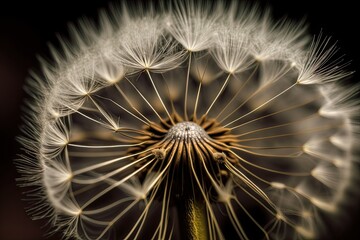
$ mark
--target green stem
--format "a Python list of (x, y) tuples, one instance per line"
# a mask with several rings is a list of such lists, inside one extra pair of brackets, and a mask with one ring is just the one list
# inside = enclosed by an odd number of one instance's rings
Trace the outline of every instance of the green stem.
[(204, 240), (208, 239), (206, 214), (205, 207), (205, 203), (202, 201), (197, 201), (192, 198), (186, 197), (178, 200), (178, 209), (180, 228), (181, 235), (181, 239), (192, 240)]

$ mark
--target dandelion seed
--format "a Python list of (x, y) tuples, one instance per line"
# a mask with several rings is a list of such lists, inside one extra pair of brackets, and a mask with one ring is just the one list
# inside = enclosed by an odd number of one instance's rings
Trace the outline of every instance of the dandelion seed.
[[(359, 87), (343, 87), (340, 81), (351, 76), (345, 69), (348, 65), (336, 56), (338, 49), (330, 43), (330, 39), (319, 36), (309, 43), (304, 22), (272, 21), (270, 11), (263, 10), (257, 5), (226, 4), (222, 2), (211, 4), (174, 1), (170, 5), (162, 4), (160, 9), (150, 3), (149, 10), (127, 6), (100, 13), (99, 26), (84, 20), (77, 27), (71, 27), (72, 41), (61, 40), (62, 50), (51, 49), (54, 59), (52, 65), (41, 60), (43, 73), (39, 75), (32, 74), (28, 84), (32, 102), (28, 104), (24, 120), (23, 134), (19, 139), (25, 149), (17, 163), (22, 185), (35, 188), (36, 194), (29, 195), (30, 201), (37, 201), (30, 212), (35, 219), (48, 218), (56, 231), (63, 232), (65, 238), (88, 239), (320, 239), (326, 236), (326, 226), (323, 221), (341, 217), (346, 210), (343, 206), (347, 200), (345, 192), (353, 186), (352, 181), (357, 174), (354, 168), (358, 126), (359, 102), (355, 98)], [(73, 42), (71, 49), (65, 42)]]

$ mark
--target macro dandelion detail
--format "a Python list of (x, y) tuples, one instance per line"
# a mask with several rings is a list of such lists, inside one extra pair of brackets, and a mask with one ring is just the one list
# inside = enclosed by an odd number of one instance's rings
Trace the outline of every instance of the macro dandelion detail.
[(336, 219), (343, 215), (347, 192), (351, 187), (355, 177), (355, 147), (358, 142), (358, 121), (359, 103), (355, 98), (360, 87), (342, 84), (352, 73), (345, 70), (348, 64), (338, 57), (336, 48), (328, 37), (319, 36), (312, 39), (308, 36), (304, 22), (297, 23), (287, 20), (273, 21), (269, 10), (262, 10), (255, 4), (189, 2), (174, 1), (168, 4), (146, 4), (140, 8), (124, 4), (101, 13), (97, 24), (86, 20), (70, 28), (72, 37), (71, 41), (61, 40), (62, 49), (51, 48), (53, 62), (41, 61), (42, 73), (32, 73), (27, 89), (33, 101), (28, 101), (22, 136), (18, 138), (23, 147), (23, 153), (17, 163), (22, 185), (30, 189), (27, 195), (32, 205), (28, 211), (36, 219), (48, 219), (55, 231), (63, 232), (65, 238), (86, 239), (310, 239), (321, 238), (327, 227), (323, 219)]

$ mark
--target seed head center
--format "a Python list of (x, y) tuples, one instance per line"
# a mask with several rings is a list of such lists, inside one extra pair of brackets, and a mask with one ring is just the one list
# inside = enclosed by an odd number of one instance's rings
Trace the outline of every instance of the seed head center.
[(202, 139), (207, 138), (209, 137), (205, 130), (197, 124), (193, 122), (184, 121), (184, 122), (177, 123), (177, 124), (170, 128), (166, 136), (168, 139), (181, 141), (190, 140)]

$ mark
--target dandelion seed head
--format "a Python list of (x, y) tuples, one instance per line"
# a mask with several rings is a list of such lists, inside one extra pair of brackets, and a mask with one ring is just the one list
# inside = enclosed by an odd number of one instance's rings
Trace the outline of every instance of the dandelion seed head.
[(359, 86), (349, 87), (341, 83), (352, 75), (331, 39), (321, 34), (310, 42), (305, 21), (295, 22), (285, 19), (274, 21), (269, 10), (263, 10), (258, 4), (252, 4), (194, 1), (174, 1), (168, 4), (151, 4), (138, 7), (127, 4), (101, 12), (97, 24), (85, 19), (70, 27), (71, 38), (66, 40), (59, 36), (60, 50), (50, 46), (53, 62), (40, 59), (42, 74), (32, 74), (27, 87), (32, 103), (27, 103), (22, 137), (18, 138), (25, 149), (17, 163), (23, 185), (37, 192), (28, 197), (34, 204), (31, 212), (35, 219), (44, 218), (49, 219), (55, 230), (64, 232), (64, 238), (87, 239), (190, 239), (315, 239), (326, 237), (327, 227), (323, 222), (339, 219), (347, 213), (343, 203), (352, 202), (345, 193), (350, 189), (354, 189), (356, 150), (358, 126), (359, 102), (356, 98)]

